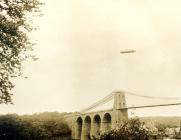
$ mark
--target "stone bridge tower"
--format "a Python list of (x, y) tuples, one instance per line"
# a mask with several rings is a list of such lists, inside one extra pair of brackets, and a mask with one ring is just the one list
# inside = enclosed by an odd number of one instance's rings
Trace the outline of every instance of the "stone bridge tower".
[(123, 120), (127, 120), (128, 118), (128, 113), (126, 108), (126, 104), (125, 93), (121, 91), (118, 91), (114, 92), (114, 99), (113, 112), (113, 116), (112, 116), (113, 118), (112, 123), (112, 127), (113, 129), (117, 127), (121, 124)]

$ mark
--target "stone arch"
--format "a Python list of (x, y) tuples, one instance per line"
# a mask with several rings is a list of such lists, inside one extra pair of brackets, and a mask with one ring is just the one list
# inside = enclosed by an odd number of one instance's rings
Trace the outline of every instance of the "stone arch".
[(109, 113), (105, 113), (103, 117), (103, 123), (102, 121), (103, 129), (102, 127), (103, 131), (104, 132), (112, 130), (111, 129), (112, 118), (110, 114)]
[(93, 118), (93, 125), (92, 132), (92, 136), (95, 136), (97, 138), (99, 136), (100, 132), (101, 123), (101, 119), (100, 115), (96, 114)]
[(83, 121), (81, 117), (78, 117), (76, 121), (76, 125), (75, 134), (76, 139), (81, 139), (82, 127)]
[(84, 132), (84, 136), (83, 140), (90, 140), (91, 139), (90, 135), (91, 127), (91, 117), (90, 116), (86, 116), (84, 122), (84, 130), (85, 128)]

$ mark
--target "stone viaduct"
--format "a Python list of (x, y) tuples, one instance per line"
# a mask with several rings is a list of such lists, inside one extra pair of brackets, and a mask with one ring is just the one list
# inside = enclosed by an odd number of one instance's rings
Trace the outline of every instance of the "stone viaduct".
[(77, 140), (88, 140), (93, 137), (98, 137), (99, 135), (100, 134), (110, 130), (110, 129), (114, 129), (118, 127), (123, 120), (128, 119), (128, 113), (126, 107), (125, 93), (120, 91), (119, 92), (115, 92), (113, 93), (113, 97), (114, 101), (113, 108), (108, 110), (104, 110), (93, 112), (79, 112), (75, 113), (65, 119), (68, 121), (68, 122), (72, 130), (72, 139)]

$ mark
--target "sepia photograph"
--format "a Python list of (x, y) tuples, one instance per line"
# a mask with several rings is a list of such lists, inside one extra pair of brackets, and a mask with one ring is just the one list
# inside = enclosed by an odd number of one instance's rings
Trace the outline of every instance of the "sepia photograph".
[(181, 140), (181, 24), (181, 0), (0, 0), (0, 140)]

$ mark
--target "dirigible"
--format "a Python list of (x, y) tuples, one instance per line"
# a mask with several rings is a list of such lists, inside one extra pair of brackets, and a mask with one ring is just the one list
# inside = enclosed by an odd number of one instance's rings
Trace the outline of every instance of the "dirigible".
[(120, 53), (124, 54), (129, 53), (133, 53), (137, 51), (135, 50), (121, 50)]

